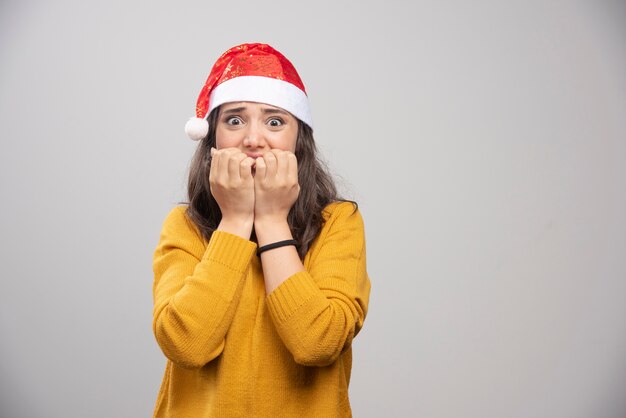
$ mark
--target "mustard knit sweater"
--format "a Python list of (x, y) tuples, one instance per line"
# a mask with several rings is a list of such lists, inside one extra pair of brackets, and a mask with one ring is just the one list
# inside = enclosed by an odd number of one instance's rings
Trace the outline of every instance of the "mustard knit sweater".
[(303, 417), (352, 417), (348, 396), (352, 360), (351, 343), (364, 324), (369, 300), (370, 282), (366, 269), (364, 226), (359, 212), (349, 201), (329, 205), (324, 211), (325, 224), (303, 260), (305, 271), (293, 274), (267, 296), (256, 243), (222, 231), (215, 231), (207, 244), (185, 213), (186, 206), (175, 207), (166, 218), (154, 256), (154, 312), (153, 329), (157, 342), (168, 359), (153, 417), (195, 418), (212, 417)]

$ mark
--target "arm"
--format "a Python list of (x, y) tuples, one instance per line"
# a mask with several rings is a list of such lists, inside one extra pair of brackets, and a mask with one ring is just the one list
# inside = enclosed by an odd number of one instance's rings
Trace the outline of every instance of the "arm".
[[(334, 204), (334, 210), (321, 232), (317, 242), (311, 249), (305, 261), (306, 270), (297, 271), (282, 281), (267, 297), (267, 304), (279, 335), (298, 363), (310, 366), (324, 366), (333, 363), (350, 344), (362, 327), (367, 311), (371, 284), (366, 269), (365, 239), (363, 222), (360, 214), (351, 203)], [(279, 249), (268, 251), (268, 256)], [(265, 272), (267, 259), (263, 259)]]
[[(276, 242), (293, 238), (287, 219), (289, 211), (298, 197), (299, 192), (297, 159), (292, 152), (275, 149), (256, 159), (254, 226), (259, 247)], [(266, 293), (270, 293), (290, 276), (305, 269), (294, 246), (285, 246), (261, 253), (261, 257)]]
[[(369, 300), (370, 282), (366, 271), (364, 227), (360, 214), (350, 203), (332, 204), (328, 209), (331, 213), (305, 260), (302, 264), (294, 247), (282, 247), (262, 253), (261, 258), (266, 288), (268, 309), (271, 314), (278, 333), (297, 363), (310, 366), (324, 366), (333, 363), (350, 344), (363, 325)], [(292, 237), (287, 222), (287, 215), (299, 193), (297, 162), (294, 154), (286, 151), (273, 150), (256, 159), (255, 198), (255, 211), (254, 224), (260, 246)]]
[(164, 223), (159, 242), (154, 254), (154, 284), (153, 288), (154, 304), (153, 330), (157, 341), (163, 352), (171, 361), (186, 367), (201, 367), (219, 355), (223, 351), (225, 335), (231, 323), (241, 295), (247, 268), (256, 248), (255, 244), (238, 236), (222, 231), (215, 230), (205, 250), (201, 239), (185, 215), (183, 207), (177, 207), (171, 211)]

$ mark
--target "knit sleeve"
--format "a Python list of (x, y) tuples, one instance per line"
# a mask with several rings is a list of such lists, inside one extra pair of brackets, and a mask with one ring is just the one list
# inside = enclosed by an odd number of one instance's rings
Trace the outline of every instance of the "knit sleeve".
[(171, 211), (164, 222), (159, 242), (155, 251), (153, 263), (154, 277), (153, 291), (154, 303), (153, 331), (157, 341), (163, 352), (171, 361), (185, 367), (201, 367), (219, 355), (223, 351), (225, 335), (231, 323), (240, 298), (247, 269), (256, 248), (256, 244), (235, 235), (220, 231), (214, 232), (206, 248), (199, 234), (185, 214), (185, 208), (180, 206)]
[(305, 261), (305, 270), (292, 275), (267, 296), (267, 305), (281, 339), (292, 354), (297, 363), (310, 366), (325, 366), (335, 362), (342, 352), (350, 346), (353, 339), (362, 328), (367, 312), (371, 285), (366, 269), (366, 259), (364, 225), (359, 211), (350, 203), (336, 204)]

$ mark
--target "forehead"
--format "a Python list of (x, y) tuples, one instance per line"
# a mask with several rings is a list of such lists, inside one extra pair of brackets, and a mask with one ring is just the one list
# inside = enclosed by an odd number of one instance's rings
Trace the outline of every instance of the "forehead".
[(282, 108), (271, 105), (266, 103), (243, 101), (238, 102), (232, 102), (226, 103), (221, 105), (221, 110), (224, 111), (232, 109), (241, 109), (262, 110), (260, 111), (266, 110), (270, 110), (282, 112), (289, 114), (291, 114)]

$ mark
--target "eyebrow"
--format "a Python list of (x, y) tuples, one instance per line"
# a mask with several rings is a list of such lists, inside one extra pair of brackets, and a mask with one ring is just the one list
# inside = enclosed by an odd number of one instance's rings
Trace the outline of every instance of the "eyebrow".
[(269, 108), (265, 108), (261, 111), (265, 114), (276, 114), (276, 113), (280, 114), (289, 115), (289, 113), (288, 112), (281, 109)]
[[(263, 108), (262, 111), (263, 114), (280, 114), (289, 115), (289, 113), (288, 112), (281, 109), (275, 108)], [(226, 115), (239, 113), (247, 109), (246, 108), (245, 106), (241, 106), (243, 107), (238, 107), (229, 109), (224, 111), (223, 114)]]
[(247, 108), (243, 107), (236, 107), (238, 108), (234, 108), (226, 110), (223, 113), (224, 115), (228, 114), (239, 113)]

